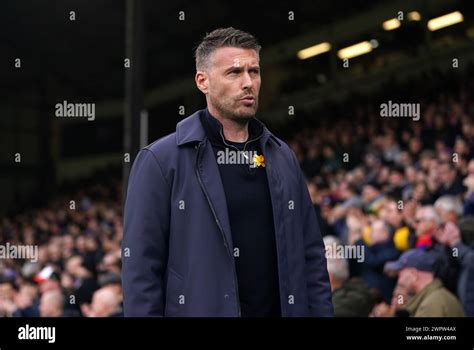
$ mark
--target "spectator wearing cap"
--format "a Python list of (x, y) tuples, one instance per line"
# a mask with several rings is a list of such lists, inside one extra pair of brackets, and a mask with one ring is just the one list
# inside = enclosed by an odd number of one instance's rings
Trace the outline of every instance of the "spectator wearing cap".
[[(39, 312), (41, 317), (41, 302), (44, 303), (43, 307), (47, 311), (42, 311), (49, 315), (52, 311), (50, 310), (55, 306), (59, 299), (57, 296), (58, 293), (62, 295), (61, 299), (63, 303), (60, 309), (58, 317), (74, 317), (79, 316), (79, 310), (75, 303), (70, 303), (71, 297), (74, 293), (74, 290), (68, 290), (68, 289), (64, 282), (65, 277), (65, 273), (60, 275), (50, 266), (46, 266), (34, 277), (34, 281), (38, 283), (39, 291), (41, 295), (39, 303)], [(42, 316), (43, 317), (55, 317), (53, 316)], [(43, 297), (48, 294), (48, 297)]]
[(474, 289), (474, 217), (471, 216), (461, 219), (458, 226), (451, 222), (447, 223), (440, 238), (441, 242), (449, 246), (453, 250), (453, 255), (458, 261), (461, 266), (457, 287), (457, 293), (463, 306), (467, 316), (474, 317), (474, 293), (472, 292)]
[(464, 317), (465, 315), (461, 304), (454, 294), (445, 288), (440, 280), (434, 277), (435, 258), (427, 252), (420, 249), (414, 249), (403, 253), (397, 261), (388, 262), (384, 268), (389, 272), (398, 272), (398, 284), (408, 292), (406, 293), (414, 295), (405, 307), (411, 317)]
[(47, 266), (42, 269), (39, 273), (34, 276), (33, 280), (39, 284), (39, 289), (41, 294), (51, 290), (61, 289), (60, 277), (57, 273), (52, 266)]

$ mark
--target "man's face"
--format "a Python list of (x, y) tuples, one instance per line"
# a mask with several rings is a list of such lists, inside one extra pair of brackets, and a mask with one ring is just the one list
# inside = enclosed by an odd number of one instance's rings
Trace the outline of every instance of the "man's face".
[(391, 225), (396, 228), (401, 224), (403, 217), (402, 211), (398, 209), (397, 204), (397, 202), (393, 201), (388, 201), (384, 206), (382, 211), (381, 212), (381, 217), (385, 220)]
[(223, 47), (216, 50), (211, 54), (209, 63), (204, 71), (198, 71), (196, 75), (196, 83), (198, 87), (206, 96), (209, 108), (215, 110), (223, 117), (232, 119), (238, 121), (244, 121), (255, 116), (258, 108), (258, 99), (261, 82), (259, 62), (259, 56), (255, 50), (232, 47)]
[(1, 284), (0, 285), (0, 299), (12, 300), (14, 295), (14, 289), (10, 283), (3, 283)]
[(453, 182), (455, 178), (455, 171), (447, 164), (442, 164), (439, 168), (439, 175), (441, 180), (444, 184)]
[(91, 305), (93, 312), (94, 317), (106, 317), (108, 316), (108, 312), (107, 308), (105, 304), (101, 298), (100, 294), (96, 293), (93, 296), (92, 301), (92, 305)]
[(364, 202), (364, 203), (368, 203), (375, 199), (378, 195), (378, 193), (376, 189), (373, 186), (367, 185), (365, 186), (364, 187), (362, 193), (362, 198)]
[(377, 243), (388, 240), (389, 238), (389, 233), (386, 228), (385, 225), (384, 221), (380, 220), (377, 220), (371, 224), (371, 236), (373, 243)]
[(431, 233), (438, 227), (437, 223), (426, 214), (426, 210), (422, 208), (421, 208), (417, 210), (416, 215), (416, 235), (419, 237), (426, 234)]
[(417, 270), (413, 268), (405, 268), (401, 270), (400, 269), (398, 280), (398, 285), (409, 294), (415, 294), (415, 288), (414, 288), (417, 278)]
[(44, 294), (43, 294), (40, 300), (39, 309), (41, 317), (53, 317), (55, 314), (56, 310), (56, 306), (52, 299), (52, 297), (46, 293)]

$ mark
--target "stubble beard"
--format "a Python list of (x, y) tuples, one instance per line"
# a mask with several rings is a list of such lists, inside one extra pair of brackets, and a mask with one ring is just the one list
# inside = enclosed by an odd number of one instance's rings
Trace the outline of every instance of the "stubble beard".
[(231, 108), (232, 107), (225, 103), (223, 103), (219, 100), (212, 99), (211, 102), (220, 115), (223, 117), (239, 124), (246, 124), (253, 118), (254, 118), (258, 109), (258, 99), (259, 98), (255, 97), (254, 108), (248, 108), (249, 112), (245, 113), (239, 112)]

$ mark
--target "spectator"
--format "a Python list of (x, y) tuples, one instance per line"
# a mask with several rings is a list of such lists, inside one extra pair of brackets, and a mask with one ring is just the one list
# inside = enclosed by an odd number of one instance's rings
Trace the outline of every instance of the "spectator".
[(447, 222), (452, 222), (457, 223), (459, 217), (463, 215), (463, 206), (461, 200), (456, 196), (448, 195), (444, 195), (436, 200), (434, 206), (437, 212), (440, 217), (443, 224)]
[(442, 232), (440, 229), (441, 219), (437, 213), (433, 206), (423, 206), (417, 212), (417, 238), (416, 247), (425, 250), (431, 254), (436, 260), (434, 269), (435, 277), (441, 279), (444, 286), (454, 293), (456, 293), (457, 283), (459, 271), (458, 265), (453, 257), (449, 248), (438, 241), (439, 236)]
[(387, 261), (394, 260), (400, 255), (399, 251), (395, 248), (389, 226), (382, 220), (376, 220), (371, 224), (370, 238), (371, 244), (367, 245), (361, 240), (357, 241), (355, 245), (361, 245), (364, 249), (364, 259), (361, 266), (361, 278), (369, 288), (373, 288), (380, 293), (384, 300), (390, 301), (396, 281), (394, 278), (391, 278), (383, 273), (384, 266)]
[(14, 299), (14, 310), (12, 313), (13, 317), (40, 317), (39, 310), (38, 287), (32, 283), (24, 283), (20, 288)]
[(425, 206), (418, 209), (416, 213), (416, 242), (415, 244), (416, 248), (430, 248), (433, 244), (433, 237), (435, 232), (438, 228), (441, 222), (440, 218), (435, 210), (433, 206)]
[(333, 234), (333, 230), (332, 226), (328, 223), (327, 218), (322, 212), (322, 203), (324, 199), (321, 193), (322, 191), (318, 191), (318, 188), (314, 182), (307, 182), (307, 186), (311, 201), (313, 205), (320, 227), (321, 234), (322, 236), (329, 235)]
[[(380, 218), (384, 220), (390, 227), (393, 232), (393, 241), (397, 249), (402, 252), (414, 247), (415, 243), (416, 237), (415, 233), (412, 228), (405, 223), (404, 219), (403, 208), (399, 208), (399, 204), (395, 200), (391, 199), (387, 199), (384, 203), (380, 214)], [(403, 202), (400, 203), (403, 205)]]
[(40, 315), (42, 317), (63, 317), (64, 301), (64, 297), (62, 293), (58, 290), (51, 290), (46, 292), (42, 295), (39, 307)]
[(13, 313), (16, 309), (14, 299), (16, 292), (16, 287), (13, 279), (11, 278), (4, 277), (0, 279), (0, 317), (11, 317)]
[[(468, 166), (468, 173), (463, 182), (464, 185), (467, 189), (464, 199), (464, 215), (474, 215), (474, 159), (469, 161)], [(474, 131), (474, 126), (473, 129)], [(474, 147), (473, 150), (474, 152)]]
[(94, 292), (91, 305), (83, 304), (81, 308), (83, 313), (87, 317), (113, 317), (122, 316), (121, 305), (121, 298), (112, 288), (104, 287)]
[(354, 278), (349, 280), (349, 267), (347, 261), (344, 257), (338, 257), (336, 251), (338, 246), (340, 246), (338, 239), (332, 236), (325, 236), (324, 241), (326, 248), (327, 265), (331, 287), (333, 294), (332, 298), (335, 316), (338, 317), (367, 317), (374, 303), (373, 297), (366, 286), (359, 280)]
[(457, 173), (457, 170), (448, 162), (442, 162), (439, 167), (439, 173), (441, 184), (438, 188), (436, 194), (436, 198), (444, 195), (459, 195), (465, 192), (465, 188), (462, 182)]
[(474, 290), (474, 217), (466, 217), (459, 222), (459, 227), (451, 222), (447, 223), (439, 240), (453, 249), (453, 255), (459, 262), (461, 266), (461, 269), (458, 281), (457, 289), (460, 300), (464, 307), (465, 312), (467, 316), (474, 317), (474, 295), (472, 291)]
[(364, 185), (362, 192), (362, 198), (365, 212), (371, 214), (377, 215), (379, 211), (383, 204), (384, 195), (381, 192), (381, 187), (375, 180)]
[(462, 306), (454, 295), (445, 288), (440, 280), (434, 277), (434, 268), (436, 260), (431, 254), (419, 249), (414, 249), (403, 253), (397, 261), (387, 263), (385, 268), (389, 271), (398, 272), (398, 284), (405, 289), (407, 293), (413, 295), (406, 308), (411, 317), (461, 317), (465, 316)]
[(74, 279), (76, 302), (80, 305), (83, 303), (90, 303), (94, 292), (98, 287), (97, 282), (92, 273), (83, 265), (83, 261), (82, 256), (76, 255), (71, 257), (67, 260), (66, 265), (65, 271), (69, 273)]

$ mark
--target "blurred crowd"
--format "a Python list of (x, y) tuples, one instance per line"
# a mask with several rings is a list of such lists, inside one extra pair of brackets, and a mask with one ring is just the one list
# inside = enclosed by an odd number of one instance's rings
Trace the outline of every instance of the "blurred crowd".
[(0, 245), (7, 244), (28, 246), (37, 245), (37, 256), (29, 260), (12, 258), (0, 259), (0, 316), (9, 317), (113, 317), (122, 315), (122, 293), (120, 277), (121, 263), (122, 212), (120, 195), (121, 188), (119, 183), (111, 181), (98, 184), (88, 184), (80, 187), (80, 191), (56, 196), (43, 208), (30, 210), (10, 218), (4, 218), (0, 225)]
[[(404, 316), (474, 316), (474, 100), (472, 80), (466, 78), (453, 89), (443, 89), (425, 96), (421, 104), (421, 118), (382, 118), (377, 105), (371, 104), (356, 108), (350, 118), (322, 122), (314, 128), (304, 128), (295, 134), (289, 142), (297, 157), (306, 176), (308, 188), (324, 236), (336, 316), (371, 316), (375, 317)], [(422, 82), (406, 91), (415, 95)], [(413, 102), (412, 98), (400, 102)]]

